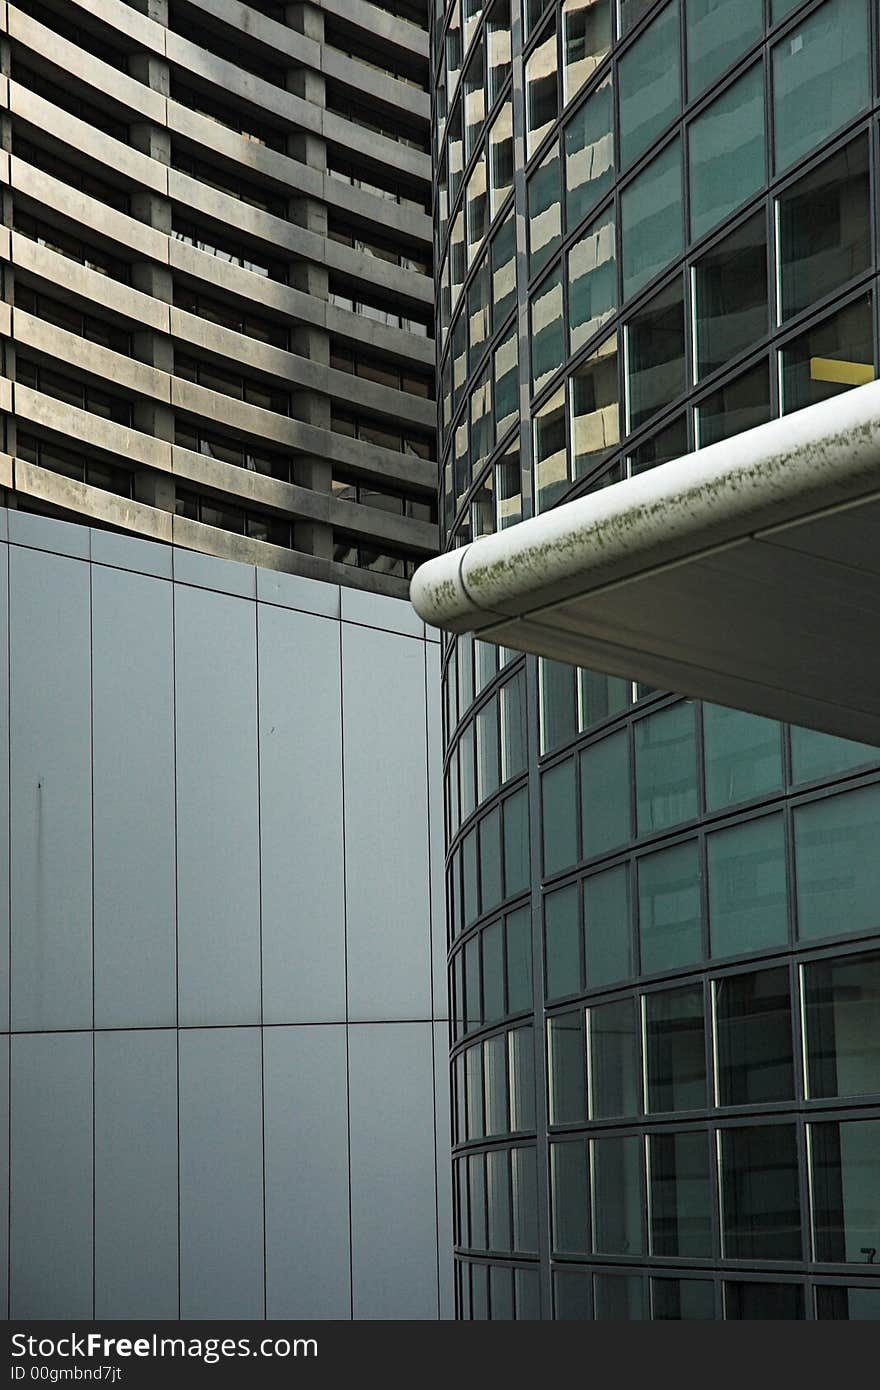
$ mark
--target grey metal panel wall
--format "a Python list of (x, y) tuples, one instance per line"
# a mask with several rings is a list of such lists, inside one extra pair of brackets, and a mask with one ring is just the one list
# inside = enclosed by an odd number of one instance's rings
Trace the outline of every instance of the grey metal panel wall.
[(176, 926), (172, 587), (157, 578), (92, 566), (93, 648), (95, 1026), (100, 1027), (175, 1025), (176, 1020)]
[(442, 1021), (433, 1025), (433, 1054), (437, 1190), (439, 1314), (442, 1319), (454, 1319), (454, 1295), (451, 1264), (442, 1255), (453, 1246), (451, 1147), (449, 1050), (448, 1024)]
[(177, 1034), (175, 1029), (113, 1030), (95, 1033), (95, 1317), (175, 1319), (178, 1314)]
[(343, 624), (343, 718), (344, 730), (346, 883), (349, 1011), (351, 1019), (427, 1018), (431, 1015), (430, 909), (428, 893), (428, 818), (424, 656), (422, 644), (415, 639), (352, 624)]
[(18, 1035), (11, 1038), (10, 1309), (12, 1318), (89, 1319), (92, 1314), (93, 1197), (92, 1100), (93, 1036), (91, 1032)]
[(251, 1024), (260, 1022), (260, 946), (259, 809), (258, 804), (255, 605), (239, 599), (178, 584), (175, 593), (175, 651), (177, 758), (179, 1015), (180, 1024)]
[(351, 1310), (349, 1199), (347, 1043), (344, 1025), (269, 1028), (264, 1031), (264, 1082), (265, 1110), (267, 1318), (350, 1318)]
[(261, 1047), (259, 1028), (182, 1029), (179, 1036), (180, 1140), (180, 1317), (209, 1319), (261, 1319), (264, 1315), (263, 1262), (263, 1173)]
[(350, 1029), (351, 1181), (353, 1309), (354, 1318), (387, 1319), (435, 1319), (438, 1315), (437, 1264), (425, 1255), (437, 1244), (431, 1023), (387, 1023), (383, 1025), (355, 1025)]
[(264, 604), (259, 608), (260, 736), (260, 800), (263, 944), (263, 1018), (266, 1023), (312, 1022), (345, 1017), (345, 917), (343, 865), (342, 749), (339, 624), (329, 619)]
[(10, 767), (12, 808), (10, 839), (12, 963), (12, 1026), (21, 1029), (92, 1027), (92, 876), (90, 610), (88, 566), (81, 561), (15, 546), (10, 552)]

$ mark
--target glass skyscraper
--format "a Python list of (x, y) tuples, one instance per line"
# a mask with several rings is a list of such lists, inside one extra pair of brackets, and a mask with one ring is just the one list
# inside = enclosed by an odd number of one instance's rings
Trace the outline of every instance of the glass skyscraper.
[[(452, 1051), (457, 1310), (462, 1318), (880, 1318), (880, 762), (877, 749), (463, 638), (445, 638), (443, 671)], [(435, 7), (433, 39), (442, 530), (448, 549), (874, 378), (877, 359), (878, 174), (878, 10), (869, 0), (640, 0), (458, 0)]]

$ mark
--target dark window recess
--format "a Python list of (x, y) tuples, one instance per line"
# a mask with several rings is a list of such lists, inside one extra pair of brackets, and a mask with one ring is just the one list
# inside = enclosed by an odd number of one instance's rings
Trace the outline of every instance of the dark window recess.
[(290, 415), (290, 394), (257, 379), (226, 371), (209, 362), (175, 352), (175, 375), (204, 387), (278, 414)]
[(285, 80), (285, 68), (271, 62), (260, 56), (249, 45), (243, 34), (226, 37), (205, 25), (202, 12), (194, 11), (185, 5), (170, 3), (168, 10), (168, 28), (203, 49), (276, 86), (283, 87)]
[[(363, 32), (347, 24), (340, 17), (327, 15), (325, 19), (324, 43), (347, 56), (390, 77), (424, 91), (428, 90), (428, 69), (424, 61), (394, 50), (390, 44), (380, 47), (372, 47), (364, 38)], [(397, 15), (399, 8), (388, 0), (384, 0), (378, 7), (387, 13)], [(400, 16), (424, 29), (428, 28), (423, 17), (415, 18), (411, 12)]]
[(398, 120), (376, 107), (371, 107), (351, 100), (346, 90), (328, 82), (326, 105), (327, 110), (363, 128), (421, 152), (428, 153), (430, 149), (430, 139), (427, 129), (418, 132), (411, 116), (407, 122)]
[(192, 110), (209, 118), (253, 142), (281, 152), (285, 151), (286, 139), (284, 131), (266, 125), (231, 102), (217, 100), (209, 94), (179, 81), (172, 72), (170, 90), (172, 99)]
[(129, 212), (129, 199), (128, 194), (78, 167), (69, 163), (23, 137), (13, 129), (12, 153), (51, 176), (124, 213)]
[(97, 35), (92, 29), (80, 26), (72, 22), (68, 15), (36, 0), (21, 0), (18, 8), (48, 28), (93, 56), (124, 72), (128, 70), (128, 55), (114, 44)]
[(428, 460), (435, 458), (433, 439), (408, 430), (402, 432), (386, 424), (346, 412), (331, 409), (331, 430), (338, 433), (399, 453), (410, 454)]
[(353, 312), (387, 326), (398, 327), (424, 337), (432, 336), (432, 320), (429, 315), (416, 310), (407, 315), (401, 313), (391, 306), (398, 301), (379, 297), (365, 297), (362, 287), (356, 289), (332, 276), (329, 280), (329, 301), (337, 307)]
[(287, 213), (287, 199), (281, 195), (237, 177), (234, 172), (206, 161), (181, 148), (175, 141), (172, 145), (171, 164), (173, 168), (213, 188), (239, 200), (248, 205), (285, 220)]
[(291, 460), (283, 455), (275, 454), (239, 436), (230, 437), (214, 432), (202, 430), (188, 421), (176, 421), (175, 426), (175, 444), (223, 462), (287, 482), (291, 481)]
[(286, 271), (283, 266), (246, 246), (212, 230), (204, 230), (189, 221), (174, 217), (172, 228), (172, 237), (229, 263), (282, 283), (286, 280)]
[(330, 367), (337, 369), (390, 388), (428, 399), (433, 398), (433, 379), (400, 368), (392, 362), (355, 351), (331, 342)]
[(331, 212), (328, 217), (328, 235), (330, 239), (356, 250), (413, 272), (426, 275), (430, 274), (431, 264), (428, 256), (419, 256), (403, 250), (396, 244), (375, 236), (365, 237), (362, 230), (336, 218)]
[(371, 484), (339, 473), (333, 475), (332, 486), (334, 496), (342, 500), (358, 503), (401, 516), (430, 523), (436, 521), (436, 507), (432, 502), (419, 500), (407, 495), (378, 488)]
[(16, 380), (20, 384), (48, 395), (81, 409), (126, 426), (131, 426), (132, 409), (131, 402), (123, 398), (61, 373), (40, 363), (18, 356), (16, 362)]
[(129, 143), (129, 126), (124, 120), (115, 118), (104, 109), (82, 98), (68, 87), (63, 86), (30, 67), (18, 58), (14, 51), (10, 77), (46, 100), (123, 143)]
[(176, 514), (204, 524), (286, 548), (292, 548), (292, 523), (288, 520), (226, 504), (216, 499), (177, 489), (175, 509)]
[(287, 326), (276, 321), (253, 314), (236, 303), (219, 301), (200, 294), (188, 286), (176, 281), (174, 285), (174, 303), (176, 307), (221, 326), (284, 350), (289, 350), (289, 332)]
[[(416, 194), (411, 185), (405, 184), (385, 168), (376, 167), (371, 172), (371, 177), (365, 177), (363, 166), (352, 164), (336, 151), (328, 151), (327, 174), (332, 178), (383, 199), (399, 203), (430, 215), (431, 207), (431, 193), (426, 185), (424, 193)], [(377, 178), (383, 182), (376, 183)]]
[(13, 230), (46, 247), (97, 272), (124, 283), (128, 283), (130, 279), (130, 268), (126, 263), (106, 253), (94, 245), (88, 245), (70, 234), (35, 217), (27, 211), (15, 206), (13, 210)]
[(82, 312), (70, 305), (37, 292), (24, 283), (16, 281), (14, 293), (14, 307), (72, 333), (125, 355), (131, 356), (131, 335), (116, 325)]
[(334, 531), (334, 560), (338, 563), (366, 569), (374, 572), (404, 579), (413, 576), (418, 562), (404, 554), (390, 550), (380, 550), (374, 545), (359, 540), (342, 532)]
[(127, 469), (97, 460), (92, 456), (86, 456), (35, 436), (19, 431), (17, 436), (16, 453), (18, 458), (64, 476), (103, 490), (127, 497), (133, 497), (134, 474)]

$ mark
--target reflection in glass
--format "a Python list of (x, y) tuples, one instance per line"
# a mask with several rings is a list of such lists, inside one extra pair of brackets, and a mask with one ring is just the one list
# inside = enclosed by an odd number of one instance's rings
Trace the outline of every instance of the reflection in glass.
[(652, 1255), (699, 1258), (712, 1255), (712, 1188), (711, 1184), (709, 1135), (705, 1131), (665, 1132), (650, 1135), (649, 1146), (651, 1251)]
[(518, 377), (518, 341), (515, 325), (501, 342), (495, 352), (494, 362), (495, 422), (497, 436), (499, 440), (517, 418), (519, 382)]
[(691, 202), (691, 230), (693, 239), (702, 236), (764, 185), (766, 178), (765, 161), (763, 63), (759, 61), (718, 97), (689, 126), (689, 159)]
[(588, 858), (617, 849), (631, 838), (631, 817), (628, 737), (624, 731), (606, 737), (583, 750), (580, 761), (583, 857)]
[(869, 786), (797, 807), (794, 812), (794, 827), (799, 937), (806, 939), (877, 929), (880, 916), (880, 855), (876, 852), (880, 838), (880, 786)]
[(647, 856), (639, 862), (639, 926), (642, 972), (649, 973), (692, 963), (702, 958), (699, 857), (696, 842), (687, 842)]
[(733, 976), (715, 982), (715, 1007), (717, 1039), (719, 1104), (724, 1105), (752, 1104), (794, 1098), (794, 1073), (792, 1027), (788, 969), (783, 967)]
[(708, 446), (765, 422), (771, 418), (769, 365), (766, 359), (704, 398), (697, 409), (697, 419), (699, 447)]
[(813, 1192), (814, 1256), (816, 1260), (831, 1262), (872, 1263), (880, 1249), (880, 1119), (813, 1124), (809, 1128)]
[[(682, 456), (688, 451), (687, 421), (685, 415), (681, 415), (634, 449), (629, 457), (630, 472), (632, 476)], [(650, 693), (647, 687), (642, 687), (641, 694)]]
[(609, 1118), (637, 1114), (640, 1109), (639, 1056), (635, 999), (628, 998), (588, 1009), (590, 1105), (590, 1119)]
[(611, 46), (611, 0), (563, 0), (562, 14), (563, 101), (567, 104), (583, 86), (609, 51)]
[(876, 746), (851, 741), (799, 726), (791, 726), (790, 730), (793, 782), (798, 783), (839, 775), (853, 769), (878, 760), (878, 750)]
[(511, 102), (507, 101), (503, 105), (490, 130), (489, 141), (491, 216), (494, 217), (513, 186), (514, 147), (513, 142), (512, 109)]
[(486, 161), (484, 153), (474, 165), (467, 184), (466, 204), (467, 218), (468, 265), (470, 264), (488, 229), (489, 218), (487, 187)]
[(572, 471), (574, 479), (585, 476), (594, 470), (620, 441), (620, 431), (618, 398), (617, 335), (613, 333), (568, 378), (569, 403), (571, 422)]
[(580, 667), (578, 674), (580, 691), (581, 729), (587, 729), (600, 722), (619, 713), (627, 707), (631, 700), (631, 683), (621, 678), (609, 676)]
[(554, 1125), (583, 1123), (586, 1117), (586, 1067), (584, 1033), (584, 1015), (582, 1009), (554, 1016), (548, 1020), (548, 1051), (550, 1123)]
[(880, 1321), (880, 1288), (874, 1286), (870, 1287), (827, 1285), (820, 1285), (815, 1288), (816, 1298), (816, 1316), (820, 1319)]
[(544, 772), (541, 781), (542, 821), (544, 873), (549, 876), (575, 863), (578, 856), (575, 769), (574, 758), (569, 759)]
[(662, 1278), (653, 1278), (652, 1283), (652, 1320), (715, 1320), (715, 1296), (711, 1280)]
[(560, 161), (558, 147), (554, 145), (528, 181), (527, 196), (529, 223), (529, 272), (532, 276), (544, 265), (558, 245), (561, 237), (561, 214)]
[(481, 40), (475, 48), (467, 67), (464, 84), (464, 111), (466, 160), (472, 154), (481, 136), (485, 114), (485, 88), (483, 54), (483, 45)]
[(693, 99), (724, 71), (754, 42), (761, 38), (763, 30), (763, 0), (737, 0), (733, 5), (723, 0), (688, 0), (686, 7), (688, 68), (688, 98)]
[(849, 304), (791, 342), (781, 351), (783, 412), (788, 413), (875, 379), (872, 329), (872, 295), (865, 295)]
[(667, 266), (683, 250), (682, 181), (681, 137), (677, 137), (626, 187), (621, 196), (621, 212), (623, 255), (623, 282), (624, 298), (628, 298)]
[(728, 1259), (789, 1260), (798, 1261), (803, 1258), (801, 1229), (799, 1176), (795, 1125), (785, 1124), (725, 1128), (721, 1132), (721, 1183), (723, 1230), (723, 1256)]
[(625, 170), (670, 123), (680, 110), (680, 59), (679, 10), (677, 0), (673, 0), (625, 53), (618, 63), (619, 85), (620, 153), (621, 167)]
[(586, 976), (588, 988), (596, 988), (628, 978), (633, 974), (628, 865), (622, 864), (591, 876), (583, 881), (586, 948)]
[(527, 158), (531, 157), (555, 121), (558, 115), (557, 92), (556, 31), (552, 25), (544, 40), (534, 49), (525, 65), (527, 136)]
[(470, 404), (471, 426), (469, 482), (477, 476), (487, 461), (494, 443), (492, 427), (493, 421), (491, 406), (491, 382), (487, 366), (473, 388)]
[(870, 100), (870, 44), (867, 0), (826, 0), (795, 29), (789, 32), (772, 50), (776, 171), (780, 172), (815, 147), (867, 105)]
[(521, 519), (522, 505), (522, 483), (518, 442), (514, 442), (495, 465), (496, 529), (501, 530), (516, 523)]
[(494, 102), (509, 75), (511, 58), (510, 0), (495, 0), (490, 12), (485, 31), (487, 47), (487, 75), (490, 106)]
[(868, 137), (865, 133), (789, 188), (777, 201), (780, 275), (780, 315), (783, 320), (805, 308), (871, 267), (870, 190)]
[(570, 231), (586, 216), (611, 186), (614, 177), (613, 98), (612, 82), (609, 75), (578, 109), (564, 128), (566, 209), (566, 225)]
[(697, 350), (697, 375), (701, 377), (723, 365), (765, 335), (768, 327), (767, 264), (766, 232), (763, 213), (744, 224), (705, 255), (693, 269)]
[(544, 281), (532, 299), (530, 309), (533, 390), (537, 391), (561, 366), (565, 356), (562, 277), (561, 266), (557, 267)]
[(500, 326), (507, 314), (513, 307), (516, 297), (516, 248), (514, 220), (511, 214), (502, 224), (493, 238), (490, 247), (493, 315), (496, 326)]
[(641, 835), (694, 818), (698, 810), (697, 790), (695, 708), (691, 701), (683, 701), (639, 721), (635, 727), (635, 750), (638, 830)]
[(781, 726), (776, 722), (760, 716), (711, 704), (703, 703), (703, 734), (707, 808), (712, 810), (780, 790), (782, 785)]
[(561, 387), (534, 415), (534, 449), (537, 510), (542, 511), (551, 505), (568, 487), (566, 444), (565, 388)]
[(806, 1037), (808, 1095), (813, 1098), (859, 1095), (880, 1091), (880, 953), (811, 962), (803, 967), (804, 1016)]
[(647, 1108), (650, 1113), (704, 1108), (707, 1102), (704, 1011), (702, 985), (691, 985), (645, 996), (645, 1025)]
[(595, 1252), (603, 1254), (630, 1255), (643, 1253), (642, 1220), (643, 1205), (641, 1183), (641, 1141), (637, 1135), (595, 1138), (591, 1142), (592, 1191), (592, 1215)]
[(570, 249), (567, 260), (568, 276), (570, 350), (574, 352), (589, 339), (614, 312), (616, 305), (616, 266), (614, 213), (608, 213), (597, 219)]
[(635, 314), (627, 328), (627, 398), (629, 429), (634, 430), (683, 392), (685, 385), (685, 330), (683, 284), (678, 276), (670, 285)]
[(745, 822), (710, 835), (707, 842), (708, 852), (710, 947), (712, 956), (736, 955), (786, 944), (788, 940), (788, 919), (784, 824), (781, 814)]

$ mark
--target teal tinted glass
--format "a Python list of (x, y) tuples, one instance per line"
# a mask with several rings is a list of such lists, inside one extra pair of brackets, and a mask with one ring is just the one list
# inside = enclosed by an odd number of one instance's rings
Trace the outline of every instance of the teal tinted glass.
[(779, 245), (781, 317), (786, 318), (809, 306), (870, 267), (872, 259), (871, 237), (869, 153), (867, 133), (862, 135), (785, 191), (779, 199), (777, 216)]
[(586, 1060), (583, 1010), (574, 1011), (554, 1016), (548, 1020), (548, 1051), (550, 1124), (582, 1123), (586, 1116)]
[(653, 298), (633, 316), (627, 328), (627, 400), (629, 429), (636, 429), (684, 391), (686, 382), (686, 352), (684, 296), (682, 278), (678, 275), (671, 285)]
[(575, 762), (571, 758), (544, 773), (541, 780), (543, 841), (544, 847), (544, 870), (546, 875), (551, 875), (575, 863), (578, 855), (575, 774)]
[(504, 876), (505, 897), (509, 897), (524, 890), (529, 884), (528, 806), (526, 789), (522, 788), (503, 802)]
[(781, 352), (782, 404), (784, 414), (799, 409), (873, 380), (875, 373), (872, 313), (872, 295), (868, 294), (851, 302), (787, 344)]
[(517, 1013), (532, 1007), (532, 997), (531, 915), (527, 906), (507, 915), (505, 924), (506, 942), (507, 1013)]
[(693, 271), (697, 374), (701, 377), (718, 368), (762, 338), (768, 331), (768, 293), (766, 224), (764, 214), (760, 212), (715, 246), (695, 264)]
[(494, 322), (498, 326), (513, 306), (516, 298), (516, 271), (515, 267), (516, 247), (514, 218), (510, 216), (504, 221), (492, 241), (490, 249), (492, 280), (492, 298)]
[(689, 99), (695, 98), (717, 77), (723, 72), (754, 42), (760, 39), (763, 32), (763, 0), (692, 0), (687, 0), (686, 9), (687, 82)]
[(553, 1000), (582, 990), (581, 933), (578, 891), (576, 885), (572, 884), (560, 890), (546, 895), (544, 902), (546, 974), (547, 982), (547, 998)]
[(540, 288), (531, 301), (531, 327), (533, 388), (536, 392), (553, 374), (561, 366), (565, 356), (565, 333), (564, 329), (562, 275), (561, 266), (557, 267), (543, 282)]
[(551, 1196), (553, 1219), (553, 1249), (560, 1253), (588, 1253), (588, 1207), (587, 1160), (584, 1141), (579, 1141), (551, 1144)]
[(712, 1191), (710, 1173), (710, 1156), (708, 1135), (700, 1132), (674, 1132), (652, 1135), (649, 1141), (651, 1251), (653, 1255), (679, 1257), (705, 1257), (712, 1255)]
[(814, 1258), (820, 1261), (838, 1263), (862, 1263), (869, 1251), (876, 1252), (880, 1235), (880, 1119), (869, 1119), (838, 1123), (823, 1123), (810, 1126), (810, 1146), (813, 1172)]
[(518, 340), (515, 326), (498, 347), (494, 356), (494, 408), (496, 433), (499, 440), (517, 418), (519, 382), (518, 373)]
[(703, 704), (703, 734), (707, 808), (713, 810), (782, 789), (782, 751), (781, 728), (777, 722), (755, 715), (711, 704)]
[(650, 993), (645, 996), (646, 1108), (651, 1113), (702, 1109), (707, 1102), (705, 1032), (702, 984)]
[(571, 470), (573, 478), (577, 479), (592, 473), (620, 440), (620, 429), (617, 336), (616, 332), (603, 342), (568, 378), (568, 390), (571, 446)]
[(615, 232), (613, 213), (607, 213), (597, 219), (571, 248), (567, 258), (568, 278), (570, 350), (574, 352), (591, 337), (613, 313), (617, 302)]
[(580, 686), (581, 708), (581, 727), (586, 729), (620, 712), (628, 706), (631, 700), (631, 683), (621, 678), (608, 676), (582, 668), (578, 672)]
[(864, 744), (840, 738), (821, 732), (792, 725), (790, 731), (793, 782), (798, 783), (839, 775), (866, 764), (880, 762), (880, 749), (873, 745)]
[(592, 1140), (593, 1210), (594, 1248), (597, 1253), (634, 1255), (643, 1252), (642, 1214), (644, 1209), (641, 1192), (641, 1140), (636, 1136), (616, 1136)]
[(788, 939), (788, 911), (786, 881), (784, 825), (781, 814), (747, 822), (708, 836), (708, 879), (711, 952), (713, 956), (734, 955), (785, 944)]
[(564, 131), (566, 208), (566, 225), (569, 230), (575, 228), (611, 186), (614, 174), (613, 115), (613, 91), (610, 77), (605, 79), (569, 120)]
[(624, 295), (627, 299), (657, 274), (683, 251), (683, 218), (681, 141), (677, 136), (633, 181), (621, 195)]
[(763, 423), (771, 419), (769, 365), (766, 359), (702, 399), (697, 409), (697, 430), (699, 447), (705, 447)]
[(672, 0), (626, 52), (618, 63), (621, 167), (627, 168), (672, 121), (680, 110), (680, 45), (678, 0)]
[(812, 1098), (869, 1095), (880, 1087), (880, 952), (811, 962), (803, 967), (804, 1018), (808, 1067), (808, 1093)]
[(497, 806), (479, 822), (481, 898), (481, 912), (491, 911), (502, 899), (501, 860), (501, 839), (500, 810)]
[(691, 208), (691, 231), (694, 239), (702, 236), (765, 184), (765, 161), (763, 63), (755, 64), (704, 111), (689, 127), (689, 157)]
[(797, 807), (794, 812), (794, 826), (799, 936), (808, 939), (877, 929), (880, 922), (880, 855), (876, 852), (880, 838), (880, 786), (869, 786)]
[[(688, 450), (687, 419), (683, 414), (671, 422), (634, 449), (629, 457), (630, 470), (632, 476), (684, 455)], [(650, 692), (647, 686), (639, 686), (639, 697)]]
[(628, 998), (591, 1008), (588, 1012), (590, 1102), (590, 1118), (620, 1117), (637, 1114), (641, 1109), (638, 1031), (635, 999)]
[(564, 0), (561, 13), (562, 24), (563, 100), (567, 104), (583, 86), (610, 50), (612, 38), (612, 0)]
[(692, 963), (702, 959), (699, 856), (696, 842), (688, 842), (647, 856), (639, 862), (639, 929), (642, 972), (649, 973)]
[(631, 805), (628, 738), (625, 731), (605, 737), (582, 752), (580, 763), (583, 857), (588, 858), (614, 850), (628, 841), (631, 835)]
[(555, 144), (528, 181), (527, 192), (529, 219), (529, 243), (530, 249), (529, 272), (532, 276), (544, 265), (559, 244), (562, 229), (561, 216), (560, 162), (558, 149)]
[(585, 931), (586, 974), (587, 988), (594, 989), (628, 978), (633, 974), (632, 953), (632, 937), (628, 865), (622, 864), (589, 877), (583, 882)]
[(781, 40), (772, 50), (775, 154), (776, 171), (780, 172), (814, 148), (870, 102), (870, 42), (867, 0), (827, 0)]
[(695, 709), (693, 703), (686, 701), (639, 721), (635, 727), (635, 746), (638, 830), (642, 834), (662, 829), (695, 817), (698, 808), (696, 750)]
[(716, 1311), (714, 1286), (710, 1280), (665, 1278), (655, 1278), (651, 1280), (652, 1320), (716, 1320)]
[(572, 739), (577, 731), (577, 696), (576, 669), (569, 664), (542, 658), (539, 663), (539, 703), (541, 746), (542, 754)]

